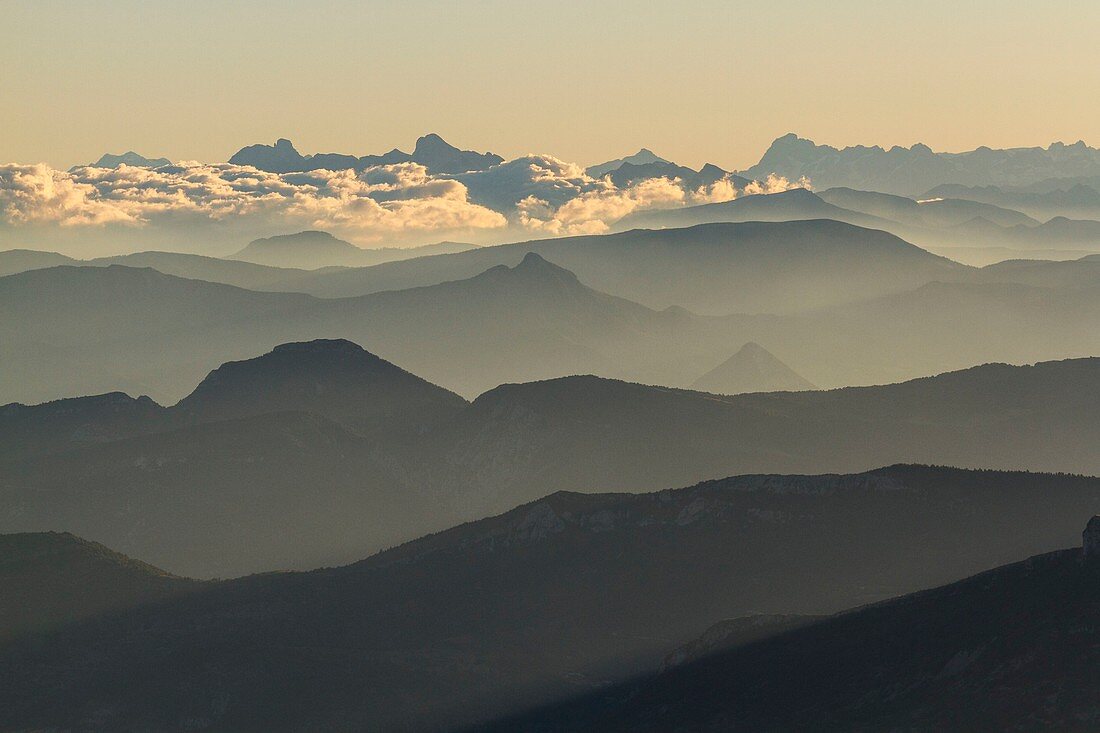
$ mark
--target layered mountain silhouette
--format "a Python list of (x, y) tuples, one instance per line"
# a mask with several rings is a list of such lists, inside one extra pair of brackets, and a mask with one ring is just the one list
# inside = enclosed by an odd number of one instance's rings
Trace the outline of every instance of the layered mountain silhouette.
[[(326, 297), (355, 295), (378, 291), (402, 289), (470, 277), (496, 264), (515, 265), (529, 251), (572, 271), (588, 286), (659, 309), (674, 305), (707, 314), (787, 312), (907, 290), (934, 280), (955, 279), (970, 269), (909, 244), (891, 234), (828, 220), (724, 223), (657, 231), (630, 231), (612, 235), (571, 237), (479, 248), (474, 251), (319, 275), (308, 281), (296, 280), (296, 288)], [(740, 199), (730, 204), (776, 206), (790, 216), (788, 202), (808, 201), (819, 207), (830, 207), (808, 191)]]
[[(294, 234), (280, 235), (255, 240), (229, 258), (273, 267), (312, 270), (328, 267), (364, 267), (387, 262), (435, 254), (453, 253), (474, 249), (473, 245), (454, 242), (443, 242), (406, 248), (393, 247), (370, 249), (364, 249), (322, 231), (305, 231)], [(282, 281), (288, 282), (294, 279), (287, 274)]]
[(172, 409), (113, 395), (34, 407), (6, 406), (0, 423), (5, 460), (0, 465), (0, 532), (65, 528), (186, 575), (211, 576), (346, 560), (454, 522), (483, 516), (558, 490), (648, 491), (734, 473), (849, 471), (900, 461), (1095, 473), (1099, 469), (1093, 447), (1100, 434), (1095, 385), (1100, 378), (1100, 359), (1081, 359), (1022, 367), (991, 365), (896, 385), (817, 392), (785, 392), (722, 396), (583, 376), (500, 386), (469, 404), (343, 341), (287, 345), (265, 356), (219, 368), (188, 398)]
[[(211, 373), (189, 396), (171, 408), (117, 394), (67, 400), (36, 406), (10, 405), (0, 409), (0, 434), (10, 471), (2, 471), (19, 486), (37, 485), (44, 493), (38, 500), (6, 492), (8, 517), (19, 527), (75, 526), (86, 536), (126, 539), (113, 543), (189, 574), (222, 575), (275, 567), (295, 567), (350, 558), (443, 524), (451, 515), (442, 507), (435, 516), (418, 518), (426, 495), (409, 485), (409, 476), (419, 468), (415, 442), (419, 435), (451, 420), (467, 404), (461, 398), (420, 379), (344, 340), (286, 344), (256, 359), (226, 364)], [(74, 483), (64, 478), (83, 471), (88, 480)], [(286, 536), (296, 537), (293, 547), (286, 546)]]
[(966, 224), (977, 218), (1000, 227), (1037, 226), (1040, 222), (1018, 211), (990, 204), (962, 199), (936, 198), (920, 201), (901, 196), (846, 188), (832, 188), (816, 193), (819, 198), (838, 207), (897, 222), (907, 226), (930, 227), (950, 227)]
[[(465, 501), (490, 511), (559, 489), (647, 490), (731, 473), (849, 471), (903, 460), (972, 467), (1003, 467), (1096, 473), (1100, 468), (1091, 446), (1100, 426), (1092, 413), (1098, 407), (1089, 387), (1100, 377), (1100, 359), (1079, 359), (1020, 367), (993, 364), (898, 384), (814, 392), (790, 392), (725, 396), (646, 386), (591, 377), (573, 377), (519, 385), (505, 385), (479, 396), (451, 427), (454, 436), (445, 441), (447, 473), (439, 480), (456, 496), (476, 485)], [(511, 459), (505, 463), (496, 458), (506, 450)]]
[(814, 389), (814, 386), (761, 346), (752, 341), (744, 345), (728, 359), (703, 375), (692, 384), (692, 388), (700, 391), (724, 394), (732, 394), (756, 392), (795, 391)]
[(1100, 219), (1100, 175), (1082, 177), (1054, 178), (1027, 185), (985, 185), (965, 185), (948, 183), (933, 187), (923, 194), (921, 198), (953, 197), (987, 203), (1023, 211), (1040, 220), (1061, 216), (1073, 219)]
[[(256, 292), (126, 267), (65, 267), (34, 270), (0, 279), (0, 304), (21, 317), (0, 323), (0, 352), (8, 378), (0, 383), (0, 400), (33, 403), (74, 395), (123, 391), (170, 403), (182, 398), (215, 364), (253, 357), (283, 342), (336, 337), (370, 345), (372, 352), (469, 399), (499, 384), (586, 373), (669, 386), (687, 386), (730, 356), (731, 344), (763, 343), (796, 366), (804, 378), (822, 387), (892, 382), (994, 360), (1022, 363), (1093, 353), (1100, 348), (1100, 334), (1092, 325), (1100, 315), (1100, 290), (1090, 284), (1089, 260), (1047, 281), (1012, 267), (986, 272), (931, 255), (888, 234), (831, 222), (708, 224), (695, 230), (648, 231), (489, 248), (347, 271), (381, 292), (354, 298), (321, 299), (294, 293)], [(750, 313), (706, 318), (680, 308), (655, 309), (590, 287), (593, 279), (658, 303), (690, 298), (695, 310), (721, 313), (736, 309)], [(581, 279), (559, 266), (563, 259), (580, 264), (589, 274)], [(400, 289), (400, 280), (440, 281), (427, 287)], [(518, 268), (525, 255), (537, 251), (543, 259)], [(813, 309), (816, 300), (857, 300)], [(861, 276), (872, 283), (872, 292), (861, 291)], [(494, 267), (493, 258), (508, 259), (508, 267)], [(804, 309), (769, 315), (770, 308), (796, 309)]]
[(480, 730), (535, 731), (609, 731), (724, 730), (736, 726), (755, 731), (877, 731), (919, 729), (946, 731), (1007, 730), (1087, 730), (1095, 714), (1096, 680), (1088, 671), (1100, 663), (1094, 619), (1100, 584), (1100, 563), (1084, 561), (1078, 548), (1038, 556), (948, 585), (786, 630), (779, 626), (769, 638), (746, 641), (653, 677)]
[(908, 149), (898, 146), (887, 149), (877, 146), (855, 146), (841, 149), (818, 144), (790, 133), (775, 140), (756, 165), (740, 173), (746, 177), (762, 180), (772, 172), (796, 181), (805, 175), (819, 188), (848, 187), (905, 195), (916, 195), (942, 184), (958, 184), (973, 186), (1025, 185), (1052, 178), (1100, 175), (1100, 152), (1080, 141), (1071, 145), (1053, 143), (1047, 148), (1024, 148), (995, 150), (985, 147), (962, 153), (937, 153), (919, 142)]
[[(823, 614), (956, 579), (1019, 557), (1074, 543), (1100, 492), (1096, 478), (899, 466), (850, 476), (743, 476), (645, 495), (557, 493), (511, 511), (431, 535), (349, 566), (306, 573), (269, 574), (218, 583), (186, 596), (92, 619), (0, 649), (0, 726), (13, 729), (80, 726), (173, 728), (198, 716), (209, 727), (237, 730), (370, 729), (433, 730), (491, 719), (660, 669), (666, 656), (718, 620), (746, 614)], [(1055, 585), (990, 584), (988, 577), (963, 586), (975, 592), (942, 591), (794, 630), (799, 658), (857, 674), (813, 675), (816, 665), (796, 669), (812, 695), (829, 679), (855, 696), (870, 679), (859, 660), (903, 653), (907, 639), (919, 640), (923, 652), (908, 663), (939, 671), (961, 650), (974, 657), (977, 670), (1000, 657), (1000, 645), (981, 645), (1005, 626), (1012, 593), (1023, 593), (1025, 609), (1055, 608), (1079, 593), (1079, 585), (1043, 598)], [(763, 674), (753, 684), (779, 679), (791, 654), (774, 654), (763, 664), (736, 665), (736, 675)], [(699, 696), (722, 687), (729, 677), (700, 678)], [(657, 678), (668, 681), (697, 668), (688, 663)], [(802, 707), (788, 704), (778, 715), (796, 715)], [(835, 642), (852, 653), (827, 654)], [(792, 680), (768, 690), (799, 689)], [(1046, 643), (1041, 635), (1027, 648), (1042, 649)]]
[(452, 174), (485, 169), (502, 162), (503, 158), (493, 154), (461, 150), (447, 143), (438, 134), (430, 133), (418, 139), (412, 154), (395, 149), (386, 154), (357, 157), (352, 155), (329, 153), (302, 156), (288, 139), (281, 138), (273, 145), (258, 144), (245, 147), (230, 157), (229, 162), (236, 165), (249, 165), (268, 172), (282, 173), (324, 169), (338, 170), (345, 169), (364, 169), (374, 166), (413, 162), (423, 165), (433, 174)]

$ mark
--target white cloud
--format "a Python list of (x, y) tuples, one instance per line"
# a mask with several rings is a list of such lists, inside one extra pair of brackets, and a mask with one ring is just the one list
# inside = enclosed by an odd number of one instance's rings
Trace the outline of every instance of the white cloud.
[(420, 164), (408, 163), (357, 170), (270, 173), (246, 166), (186, 162), (154, 169), (122, 165), (117, 168), (80, 167), (66, 173), (43, 165), (0, 165), (0, 225), (57, 225), (66, 228), (119, 225), (139, 230), (171, 224), (213, 223), (279, 230), (319, 227), (364, 240), (398, 241), (436, 236), (449, 232), (499, 232), (512, 225), (521, 230), (554, 236), (605, 232), (618, 220), (634, 211), (728, 201), (745, 194), (777, 192), (809, 184), (804, 180), (793, 183), (774, 174), (739, 191), (729, 176), (693, 190), (678, 178), (647, 178), (620, 189), (608, 177), (593, 179), (581, 167), (546, 155), (527, 155), (483, 171), (447, 176), (433, 176)]
[(503, 215), (469, 201), (465, 186), (458, 181), (432, 178), (421, 165), (409, 164), (376, 168), (362, 172), (317, 170), (304, 173), (276, 174), (228, 164), (210, 165), (190, 162), (154, 169), (126, 166), (112, 169), (85, 167), (64, 173), (44, 165), (0, 165), (0, 214), (8, 225), (55, 223), (62, 226), (121, 224), (140, 226), (189, 219), (220, 222), (243, 217), (277, 221), (287, 226), (334, 227), (367, 235), (420, 231), (500, 228), (508, 223)]

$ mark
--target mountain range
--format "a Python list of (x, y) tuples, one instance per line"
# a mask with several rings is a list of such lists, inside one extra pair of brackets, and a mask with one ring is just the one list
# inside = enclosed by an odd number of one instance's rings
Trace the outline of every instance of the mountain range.
[(558, 490), (648, 491), (734, 473), (850, 471), (901, 461), (1091, 473), (1099, 470), (1092, 447), (1100, 436), (1094, 385), (1100, 378), (1100, 359), (1083, 359), (1021, 367), (990, 365), (901, 384), (820, 392), (786, 392), (721, 396), (582, 376), (500, 386), (469, 403), (343, 340), (281, 346), (267, 355), (216, 369), (187, 398), (170, 408), (116, 394), (0, 409), (0, 532), (63, 528), (177, 572), (205, 577), (342, 562), (449, 524), (494, 513)]
[[(956, 579), (1023, 556), (1075, 543), (1086, 512), (1100, 500), (1100, 485), (1092, 478), (898, 466), (849, 476), (742, 476), (643, 495), (555, 493), (528, 505), (417, 540), (350, 565), (304, 573), (276, 573), (212, 583), (164, 599), (149, 589), (120, 609), (53, 628), (0, 648), (0, 727), (15, 729), (102, 727), (172, 729), (184, 724), (236, 730), (452, 729), (567, 698), (660, 669), (664, 657), (721, 619), (749, 614), (826, 614)], [(963, 585), (977, 595), (940, 591), (790, 630), (803, 658), (863, 670), (857, 659), (904, 649), (904, 638), (928, 643), (928, 665), (941, 667), (961, 650), (981, 649), (997, 660), (1000, 652), (979, 642), (1003, 626), (988, 615), (1021, 590), (1029, 608), (1054, 608), (1074, 597), (1080, 584), (1043, 599), (1050, 582), (1033, 587), (981, 578)], [(758, 684), (783, 674), (785, 653), (764, 664), (736, 664), (737, 675), (759, 670)], [(23, 569), (19, 550), (12, 571), (38, 574), (45, 583), (73, 583), (63, 568)], [(4, 539), (15, 547), (73, 544), (67, 537), (24, 535)], [(731, 678), (726, 674), (702, 680), (696, 694), (715, 701)], [(829, 638), (863, 649), (862, 656), (830, 655), (814, 640)], [(670, 683), (711, 662), (708, 658), (667, 671), (657, 682)], [(858, 694), (867, 676), (828, 675)], [(882, 626), (859, 620), (908, 609)], [(810, 666), (793, 679), (814, 679)], [(860, 640), (894, 638), (894, 646)], [(978, 614), (945, 636), (968, 613)], [(909, 634), (874, 635), (904, 627)], [(798, 720), (799, 705), (782, 711)], [(711, 714), (711, 704), (698, 707), (698, 716)], [(648, 690), (636, 698), (644, 711)], [(147, 585), (157, 571), (144, 570)]]
[(816, 143), (790, 133), (775, 140), (757, 163), (740, 174), (747, 177), (762, 180), (769, 174), (778, 174), (794, 181), (807, 176), (817, 188), (848, 187), (904, 195), (917, 195), (943, 184), (974, 186), (1027, 185), (1050, 179), (1100, 175), (1100, 152), (1080, 141), (1070, 145), (1057, 142), (1044, 149), (1039, 147), (996, 150), (986, 147), (962, 153), (935, 153), (928, 146), (918, 143), (909, 148), (895, 146), (887, 150), (881, 147), (860, 145), (841, 149)]
[[(258, 292), (122, 266), (42, 268), (0, 278), (0, 304), (21, 317), (0, 324), (0, 349), (8, 378), (0, 386), (0, 401), (42, 402), (67, 395), (124, 391), (171, 403), (181, 398), (214, 364), (253, 356), (286, 341), (345, 337), (469, 399), (497, 385), (585, 373), (676, 387), (689, 386), (746, 342), (764, 343), (810, 382), (824, 387), (892, 382), (993, 360), (1023, 363), (1091, 354), (1100, 346), (1093, 323), (1100, 314), (1100, 285), (1090, 259), (1028, 267), (970, 268), (928, 253), (888, 234), (831, 221), (729, 224), (528, 242), (341, 270), (307, 272), (190, 256), (152, 253), (128, 257), (183, 274), (268, 289), (369, 293), (358, 297), (320, 298), (292, 292)], [(686, 303), (695, 311), (734, 315), (700, 316), (680, 307)], [(558, 265), (568, 262), (583, 278)], [(80, 359), (82, 370), (67, 368)]]
[(425, 166), (429, 172), (437, 174), (452, 174), (475, 170), (482, 170), (503, 162), (504, 158), (490, 153), (480, 153), (462, 150), (447, 143), (437, 134), (432, 133), (419, 137), (411, 154), (395, 149), (382, 155), (359, 156), (333, 153), (301, 155), (289, 140), (281, 138), (273, 145), (256, 144), (242, 148), (229, 158), (231, 164), (252, 166), (261, 170), (277, 173), (299, 172), (324, 168), (332, 170), (351, 169), (359, 170), (378, 165), (388, 165), (411, 162)]

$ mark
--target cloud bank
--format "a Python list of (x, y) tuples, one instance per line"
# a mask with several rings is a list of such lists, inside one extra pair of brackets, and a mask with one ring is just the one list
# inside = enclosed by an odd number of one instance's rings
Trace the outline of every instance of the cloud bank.
[(615, 221), (635, 211), (731, 200), (740, 195), (784, 190), (793, 184), (775, 176), (739, 191), (728, 177), (694, 190), (675, 178), (650, 178), (620, 189), (609, 178), (593, 179), (579, 166), (545, 155), (529, 155), (472, 173), (432, 176), (422, 164), (410, 163), (380, 166), (363, 170), (319, 170), (281, 174), (262, 171), (249, 166), (187, 162), (155, 168), (122, 165), (116, 168), (79, 167), (66, 172), (44, 165), (0, 164), (0, 226), (54, 226), (68, 230), (89, 227), (155, 228), (162, 225), (209, 223), (237, 224), (288, 231), (304, 228), (328, 229), (364, 240), (396, 242), (455, 233), (533, 233), (553, 236), (607, 231)]

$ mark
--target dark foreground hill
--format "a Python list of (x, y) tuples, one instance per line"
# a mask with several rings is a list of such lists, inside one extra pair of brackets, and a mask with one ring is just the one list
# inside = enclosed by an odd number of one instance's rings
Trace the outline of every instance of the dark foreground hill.
[[(46, 637), (0, 647), (0, 729), (147, 730), (291, 731), (440, 730), (493, 718), (660, 668), (664, 657), (719, 619), (750, 614), (828, 613), (956, 579), (1018, 557), (1067, 545), (1078, 538), (1082, 519), (1100, 502), (1100, 481), (1090, 478), (899, 466), (851, 476), (743, 476), (645, 495), (558, 493), (509, 512), (423, 538), (349, 566), (306, 573), (270, 574), (219, 583), (197, 593), (69, 626)], [(939, 668), (959, 650), (985, 649), (963, 643), (946, 654)]]
[(0, 409), (0, 524), (6, 531), (65, 528), (187, 574), (205, 576), (342, 562), (448, 524), (454, 516), (411, 476), (425, 459), (416, 448), (421, 434), (452, 420), (467, 402), (342, 339), (285, 344), (258, 358), (225, 364), (209, 374), (188, 397), (170, 409), (118, 393), (28, 406), (13, 404)]
[(905, 731), (980, 732), (1049, 731), (1086, 733), (1100, 726), (1100, 677), (1095, 673), (1100, 661), (1100, 563), (1084, 560), (1078, 548), (1039, 556), (943, 587), (850, 612), (669, 669), (654, 678), (591, 695), (575, 703), (552, 708), (486, 730), (615, 733), (734, 731), (882, 732)]
[(126, 557), (103, 546), (66, 533), (47, 532), (0, 535), (0, 638), (0, 644), (28, 634), (43, 633), (79, 621), (174, 597), (203, 587), (202, 583), (173, 576), (148, 564)]

